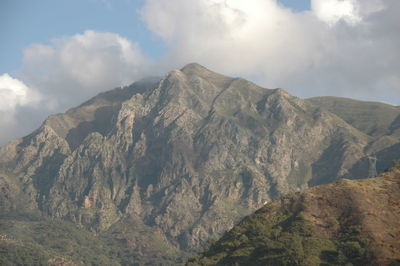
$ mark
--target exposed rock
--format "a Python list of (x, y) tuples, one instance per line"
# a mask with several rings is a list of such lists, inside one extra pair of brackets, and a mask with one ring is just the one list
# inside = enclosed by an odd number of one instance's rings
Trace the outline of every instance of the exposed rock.
[[(142, 81), (125, 88), (104, 93), (65, 113), (49, 117), (38, 130), (26, 137), (8, 144), (0, 150), (0, 183), (3, 193), (0, 197), (1, 212), (11, 211), (16, 208), (13, 199), (19, 198), (25, 209), (37, 209), (49, 216), (68, 220), (94, 231), (113, 230), (113, 225), (134, 220), (140, 222), (147, 233), (157, 232), (165, 243), (185, 252), (196, 249), (230, 228), (238, 221), (267, 202), (297, 190), (346, 178), (368, 177), (370, 170), (369, 156), (378, 156), (376, 169), (381, 172), (380, 158), (385, 158), (385, 163), (398, 158), (398, 153), (392, 151), (400, 142), (394, 137), (384, 145), (378, 144), (369, 153), (368, 148), (382, 137), (362, 132), (328, 110), (293, 96), (281, 89), (265, 89), (243, 79), (227, 77), (213, 72), (197, 64), (191, 64), (180, 70), (174, 70), (159, 81)], [(128, 239), (132, 245), (141, 245), (139, 241)]]

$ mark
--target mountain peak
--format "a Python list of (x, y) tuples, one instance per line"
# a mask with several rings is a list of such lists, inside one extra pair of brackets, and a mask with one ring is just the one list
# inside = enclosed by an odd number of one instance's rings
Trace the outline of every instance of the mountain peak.
[(180, 70), (180, 71), (186, 74), (187, 75), (196, 75), (201, 77), (212, 78), (228, 78), (228, 77), (210, 70), (207, 68), (197, 63), (190, 63), (186, 65)]
[(184, 66), (181, 70), (181, 71), (187, 73), (185, 72), (194, 71), (208, 71), (212, 72), (205, 67), (195, 62), (191, 62), (193, 63), (190, 63)]
[(225, 88), (231, 81), (232, 83), (233, 78), (220, 74), (210, 70), (207, 68), (197, 63), (190, 63), (186, 65), (179, 72), (183, 73), (188, 76), (196, 76), (208, 81), (212, 83), (217, 87)]
[(281, 88), (276, 88), (275, 90), (274, 88), (274, 93), (278, 93), (277, 94), (286, 96), (290, 95), (285, 89)]
[[(208, 240), (222, 233), (265, 203), (293, 191), (343, 178), (366, 177), (387, 168), (392, 160), (398, 160), (399, 140), (389, 135), (384, 138), (368, 137), (327, 110), (322, 113), (317, 106), (290, 95), (279, 89), (270, 90), (243, 79), (229, 77), (213, 72), (195, 62), (180, 69), (173, 70), (159, 81), (137, 82), (129, 86), (100, 94), (87, 102), (62, 114), (50, 117), (41, 128), (23, 139), (0, 149), (0, 214), (29, 212), (42, 214), (50, 219), (64, 219), (86, 230), (101, 232), (107, 239), (107, 243), (115, 243), (113, 250), (121, 250), (120, 264), (175, 264), (178, 258), (182, 261), (191, 250), (203, 247)], [(9, 234), (19, 241), (20, 231), (10, 230), (6, 232), (0, 225), (0, 235)], [(358, 117), (369, 117), (377, 110), (366, 107)], [(0, 224), (22, 224), (12, 222), (4, 215), (0, 215)], [(28, 242), (35, 238), (40, 232), (29, 228)], [(44, 254), (52, 254), (54, 241), (49, 241)], [(398, 129), (398, 123), (393, 123), (388, 134)], [(69, 244), (61, 250), (55, 252), (69, 252)], [(95, 253), (111, 254), (96, 248)], [(8, 250), (15, 250), (15, 245), (11, 242)]]

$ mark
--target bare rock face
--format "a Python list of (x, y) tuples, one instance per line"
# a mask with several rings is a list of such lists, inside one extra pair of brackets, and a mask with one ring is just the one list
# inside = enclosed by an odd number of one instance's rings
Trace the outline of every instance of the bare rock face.
[[(180, 70), (173, 70), (160, 81), (148, 80), (138, 82), (128, 87), (101, 94), (80, 106), (65, 113), (49, 117), (37, 131), (22, 139), (10, 143), (0, 150), (0, 185), (3, 192), (0, 203), (1, 211), (11, 211), (16, 208), (38, 209), (47, 215), (72, 221), (91, 230), (101, 231), (112, 230), (114, 225), (135, 220), (148, 229), (147, 234), (162, 234), (157, 238), (182, 251), (193, 250), (232, 227), (237, 221), (268, 202), (290, 192), (343, 178), (368, 177), (369, 156), (382, 157), (387, 161), (399, 158), (398, 154), (389, 149), (400, 143), (398, 137), (391, 136), (387, 145), (378, 145), (368, 153), (368, 148), (385, 135), (372, 136), (355, 128), (337, 115), (311, 102), (297, 98), (280, 89), (265, 89), (243, 79), (227, 77), (213, 72), (197, 64), (190, 64)], [(141, 244), (131, 239), (131, 243)]]

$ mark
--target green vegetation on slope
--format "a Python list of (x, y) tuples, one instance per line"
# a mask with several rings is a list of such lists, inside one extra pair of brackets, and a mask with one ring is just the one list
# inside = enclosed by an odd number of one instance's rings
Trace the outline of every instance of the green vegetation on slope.
[[(135, 250), (130, 248), (126, 243), (127, 239), (113, 237), (112, 232), (99, 234), (82, 229), (71, 223), (55, 219), (50, 219), (40, 216), (32, 214), (13, 214), (0, 216), (0, 265), (154, 265), (155, 262), (165, 264), (173, 264), (175, 260), (172, 256), (163, 255), (163, 257), (155, 255), (152, 260), (142, 260), (140, 254)], [(152, 240), (147, 240), (151, 246)], [(146, 241), (144, 233), (143, 238)]]
[(117, 261), (110, 258), (112, 247), (106, 245), (102, 238), (97, 237), (92, 233), (77, 228), (72, 224), (63, 221), (44, 219), (40, 217), (32, 215), (2, 216), (0, 220), (0, 228), (3, 239), (0, 243), (0, 265), (45, 265), (58, 258), (63, 258), (63, 260), (80, 264), (114, 265), (118, 265)]
[(398, 229), (400, 228), (400, 164), (398, 164), (379, 177), (361, 180), (343, 180), (333, 184), (318, 186), (303, 192), (299, 192), (270, 203), (245, 219), (202, 253), (186, 262), (188, 266), (203, 265), (390, 265), (398, 265), (400, 261), (400, 246)]
[(288, 212), (278, 213), (266, 220), (263, 213), (258, 213), (245, 220), (229, 232), (224, 235), (220, 240), (212, 245), (206, 252), (191, 260), (186, 264), (191, 266), (198, 265), (319, 265), (323, 264), (330, 265), (344, 265), (347, 263), (355, 265), (363, 265), (370, 259), (371, 255), (367, 250), (368, 240), (357, 235), (357, 228), (352, 228), (351, 230), (344, 233), (337, 239), (332, 239), (319, 237), (314, 234), (310, 225), (301, 215), (297, 215)]

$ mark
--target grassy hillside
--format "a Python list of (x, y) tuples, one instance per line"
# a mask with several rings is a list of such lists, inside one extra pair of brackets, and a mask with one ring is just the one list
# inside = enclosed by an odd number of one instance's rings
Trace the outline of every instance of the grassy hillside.
[[(153, 253), (153, 260), (143, 260), (139, 250), (137, 250), (129, 243), (130, 233), (124, 231), (125, 235), (121, 237), (120, 230), (123, 228), (115, 228), (115, 230), (102, 233), (90, 232), (82, 228), (78, 228), (75, 224), (55, 219), (50, 219), (34, 214), (20, 214), (4, 215), (0, 216), (0, 265), (154, 265), (155, 261), (162, 264), (169, 265), (175, 262), (168, 247), (163, 247), (165, 252), (162, 256)], [(146, 239), (147, 234), (140, 229), (137, 225), (135, 228), (137, 234), (142, 234), (142, 240), (150, 245), (156, 245), (156, 239)], [(170, 258), (165, 254), (171, 254)]]
[(187, 265), (358, 265), (400, 265), (400, 163), (387, 172), (376, 178), (360, 180), (342, 180), (333, 184), (318, 186), (300, 193), (293, 194), (280, 200), (268, 204), (241, 222), (219, 240), (197, 257), (190, 260)]

